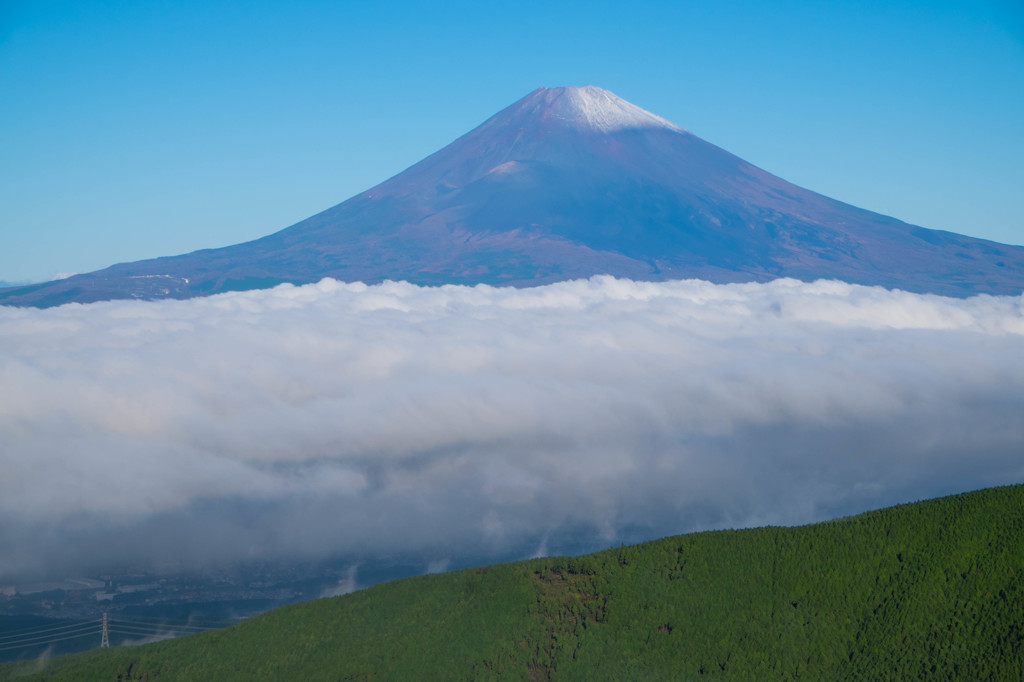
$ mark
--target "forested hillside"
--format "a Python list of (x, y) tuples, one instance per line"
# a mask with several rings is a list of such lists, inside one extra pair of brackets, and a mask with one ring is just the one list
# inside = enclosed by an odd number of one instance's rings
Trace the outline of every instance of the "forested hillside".
[(37, 663), (0, 667), (0, 679), (28, 673), (26, 680), (405, 680), (417, 679), (622, 680), (1024, 680), (1024, 590), (1024, 486), (1017, 485), (905, 505), (807, 527), (708, 532), (675, 537), (575, 558), (547, 558), (395, 581), (341, 597), (309, 602), (274, 610), (229, 629), (133, 648), (100, 650)]

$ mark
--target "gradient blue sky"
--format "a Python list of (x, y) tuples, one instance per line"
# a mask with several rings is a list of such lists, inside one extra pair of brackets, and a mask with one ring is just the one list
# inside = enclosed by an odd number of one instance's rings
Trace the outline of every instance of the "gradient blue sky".
[(391, 3), (228, 1), (77, 2), (0, 0), (0, 281), (32, 281), (127, 261), (237, 243), (276, 231), (367, 189), (435, 151), (536, 87), (593, 84), (605, 88), (786, 179), (844, 201), (918, 224), (1024, 245), (1024, 2), (1013, 0), (902, 2), (501, 2)]

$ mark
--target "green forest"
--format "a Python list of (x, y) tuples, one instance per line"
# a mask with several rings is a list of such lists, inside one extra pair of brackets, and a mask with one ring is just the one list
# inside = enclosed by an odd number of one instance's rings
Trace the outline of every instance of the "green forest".
[(340, 597), (307, 602), (273, 610), (231, 628), (137, 647), (99, 650), (38, 662), (0, 667), (0, 678), (27, 680), (409, 680), (1024, 680), (1024, 487), (1019, 484), (908, 504), (814, 525), (696, 533), (581, 556), (538, 559), (399, 580)]

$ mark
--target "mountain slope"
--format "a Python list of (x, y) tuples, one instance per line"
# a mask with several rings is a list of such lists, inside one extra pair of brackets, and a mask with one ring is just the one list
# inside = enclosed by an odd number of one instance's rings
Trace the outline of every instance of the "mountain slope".
[[(50, 661), (40, 675), (23, 678), (52, 680), (265, 679), (526, 679), (931, 680), (1024, 680), (1024, 592), (1020, 578), (1024, 565), (1024, 485), (986, 490), (896, 507), (813, 526), (699, 533), (605, 551), (583, 557), (541, 559), (397, 581), (341, 597), (284, 607), (226, 630), (135, 648), (100, 650)], [(0, 667), (0, 678), (32, 671), (33, 665)]]
[(770, 280), (784, 275), (801, 279), (836, 278), (857, 283), (958, 296), (976, 293), (1016, 294), (1024, 290), (1024, 249), (910, 225), (839, 202), (788, 183), (604, 90), (592, 86), (538, 89), (433, 155), (374, 188), (280, 232), (239, 245), (120, 265), (63, 280), (0, 292), (0, 303), (41, 306), (119, 298), (183, 298), (231, 290), (266, 287), (281, 282), (307, 283), (329, 276), (348, 281), (407, 280), (417, 284), (474, 283), (533, 285), (598, 274), (653, 280), (696, 277), (718, 282)]

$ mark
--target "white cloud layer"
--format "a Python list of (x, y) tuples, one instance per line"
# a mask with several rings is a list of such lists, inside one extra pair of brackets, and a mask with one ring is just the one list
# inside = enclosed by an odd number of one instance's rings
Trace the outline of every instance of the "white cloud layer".
[(437, 562), (469, 554), (528, 555), (537, 548), (591, 547), (711, 527), (805, 522), (913, 499), (1024, 479), (1024, 297), (979, 297), (961, 300), (830, 282), (715, 285), (698, 281), (651, 283), (598, 277), (530, 289), (322, 283), (180, 301), (74, 304), (47, 310), (0, 308), (0, 577), (107, 562), (222, 561), (258, 557), (417, 553)]

